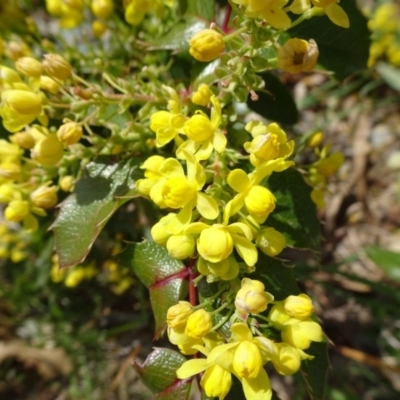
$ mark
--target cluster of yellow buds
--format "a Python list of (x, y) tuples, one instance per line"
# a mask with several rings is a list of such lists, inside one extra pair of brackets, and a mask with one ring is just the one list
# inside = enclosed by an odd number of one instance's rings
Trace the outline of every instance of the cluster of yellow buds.
[(173, 8), (176, 2), (175, 0), (124, 0), (123, 3), (125, 10), (125, 19), (129, 24), (133, 25), (137, 25), (141, 23), (148, 12), (153, 12), (156, 16), (161, 17), (165, 11), (165, 5), (169, 8)]
[[(200, 383), (207, 396), (224, 399), (232, 386), (232, 374), (239, 378), (247, 400), (260, 399), (269, 399), (273, 396), (268, 374), (263, 367), (270, 361), (278, 373), (284, 375), (294, 374), (300, 369), (302, 360), (314, 358), (304, 352), (310, 345), (312, 341), (318, 342), (323, 340), (323, 334), (320, 325), (311, 319), (314, 311), (311, 299), (306, 295), (290, 296), (282, 301), (274, 302), (273, 295), (265, 291), (262, 282), (245, 278), (234, 302), (236, 314), (232, 316), (228, 312), (231, 336), (225, 339), (218, 331), (221, 323), (212, 327), (211, 316), (200, 305), (193, 307), (190, 303), (182, 301), (168, 310), (167, 319), (169, 337), (172, 342), (178, 345), (182, 353), (187, 355), (201, 352), (206, 358), (196, 358), (185, 362), (177, 371), (178, 378), (185, 379), (204, 371)], [(259, 329), (262, 325), (256, 319), (268, 321), (271, 327), (281, 332), (282, 342), (277, 342), (263, 335)], [(229, 307), (233, 296), (226, 296), (226, 304), (218, 308)], [(267, 317), (259, 315), (272, 305)], [(222, 323), (228, 322), (226, 317)]]
[(392, 64), (400, 68), (400, 39), (399, 41), (400, 28), (398, 22), (400, 15), (400, 6), (395, 3), (383, 3), (377, 7), (372, 17), (368, 22), (368, 27), (373, 33), (372, 35), (373, 41), (370, 47), (370, 56), (368, 62), (369, 67), (373, 67), (380, 58), (385, 58)]
[[(24, 56), (15, 61), (16, 70), (0, 65), (0, 92), (1, 96), (0, 113), (4, 127), (13, 134), (9, 136), (9, 141), (1, 139), (0, 148), (0, 202), (6, 204), (4, 216), (7, 221), (14, 222), (22, 222), (27, 231), (35, 231), (38, 226), (38, 221), (35, 215), (42, 216), (46, 215), (46, 210), (54, 207), (58, 201), (57, 192), (59, 188), (51, 183), (55, 176), (48, 167), (55, 167), (64, 157), (64, 146), (69, 146), (78, 142), (82, 136), (82, 128), (80, 124), (66, 119), (57, 132), (47, 128), (48, 118), (45, 112), (48, 101), (44, 91), (56, 94), (63, 82), (72, 76), (72, 67), (63, 57), (56, 54), (46, 54), (43, 63), (31, 57)], [(65, 181), (65, 176), (60, 176), (60, 185), (63, 190), (72, 188), (73, 183), (70, 178), (69, 183)], [(37, 119), (43, 125), (29, 125)]]
[(310, 136), (307, 142), (308, 146), (315, 149), (315, 153), (318, 158), (317, 161), (310, 165), (307, 177), (308, 182), (313, 188), (311, 194), (311, 198), (318, 208), (323, 208), (325, 205), (325, 194), (328, 189), (328, 183), (327, 178), (335, 175), (344, 162), (344, 155), (339, 152), (331, 152), (329, 144), (321, 148), (318, 146), (322, 143), (323, 136), (321, 132), (317, 132)]

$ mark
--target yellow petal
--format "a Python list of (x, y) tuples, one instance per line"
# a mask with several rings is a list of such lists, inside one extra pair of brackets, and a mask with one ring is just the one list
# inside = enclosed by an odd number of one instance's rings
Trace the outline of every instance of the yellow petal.
[(250, 176), (251, 184), (256, 185), (260, 183), (264, 178), (268, 176), (273, 172), (280, 172), (288, 168), (292, 165), (294, 165), (294, 161), (285, 161), (282, 159), (278, 159), (265, 162), (258, 167), (256, 169)]
[(271, 386), (268, 375), (267, 375), (266, 371), (262, 368), (256, 378), (252, 379), (243, 378), (242, 381), (243, 389), (246, 399), (247, 400), (270, 400), (272, 396), (272, 391)]
[(228, 224), (229, 218), (239, 212), (242, 207), (243, 207), (245, 198), (245, 193), (240, 193), (234, 197), (231, 201), (229, 201), (224, 210), (224, 224)]
[(195, 154), (196, 159), (200, 161), (200, 160), (204, 160), (208, 159), (211, 155), (213, 150), (213, 146), (211, 140), (209, 139), (201, 143), (200, 147)]
[(211, 226), (201, 222), (196, 222), (189, 225), (188, 226), (184, 231), (185, 234), (197, 234), (201, 233), (204, 229), (211, 228), (209, 227)]
[(253, 337), (253, 335), (250, 329), (247, 324), (243, 323), (235, 323), (231, 326), (231, 330), (232, 334), (231, 339), (238, 342), (245, 341), (252, 341)]
[(235, 248), (238, 253), (248, 266), (254, 266), (257, 261), (258, 257), (258, 253), (256, 248), (253, 243), (249, 240), (238, 235), (231, 234)]
[(237, 192), (244, 192), (248, 187), (250, 185), (250, 181), (248, 175), (243, 170), (239, 169), (235, 169), (230, 172), (228, 176), (227, 181), (230, 187)]
[(216, 201), (211, 197), (201, 192), (197, 192), (197, 200), (196, 207), (199, 212), (204, 218), (213, 220), (214, 219), (218, 217), (219, 213), (218, 205)]
[(213, 95), (210, 99), (210, 100), (214, 107), (212, 108), (211, 113), (211, 123), (213, 128), (215, 129), (219, 126), (221, 119), (221, 106), (219, 100), (214, 96)]
[(251, 241), (253, 239), (253, 235), (250, 227), (246, 224), (241, 222), (237, 222), (232, 224), (227, 227), (228, 231), (230, 231), (232, 233), (244, 235), (247, 239)]
[(208, 364), (216, 364), (227, 370), (231, 369), (233, 357), (233, 354), (229, 350), (237, 346), (238, 346), (239, 342), (232, 342), (234, 343), (229, 343), (216, 346), (215, 348), (211, 350), (210, 354), (208, 355), (207, 360)]
[(177, 377), (180, 379), (185, 379), (192, 376), (197, 374), (203, 371), (207, 368), (207, 360), (205, 359), (193, 359), (185, 362), (176, 372)]
[(340, 6), (335, 3), (333, 3), (328, 6), (324, 7), (324, 10), (329, 19), (335, 24), (344, 28), (349, 28), (350, 24), (349, 19), (346, 13)]
[(219, 153), (225, 150), (227, 142), (227, 139), (225, 135), (220, 132), (215, 132), (212, 139), (212, 144), (215, 150)]
[(175, 177), (185, 177), (185, 174), (182, 165), (176, 159), (172, 158), (168, 158), (162, 163), (160, 167), (159, 172), (166, 177), (170, 178)]

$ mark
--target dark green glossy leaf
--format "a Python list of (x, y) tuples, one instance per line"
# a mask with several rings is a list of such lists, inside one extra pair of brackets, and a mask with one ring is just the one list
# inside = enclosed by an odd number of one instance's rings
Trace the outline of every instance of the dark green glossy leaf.
[(265, 89), (262, 91), (257, 91), (258, 100), (254, 101), (250, 98), (246, 101), (249, 108), (264, 117), (270, 120), (282, 123), (293, 124), (297, 122), (299, 117), (297, 108), (292, 96), (288, 90), (274, 74), (270, 73), (265, 73), (261, 75), (265, 83)]
[(135, 179), (139, 177), (139, 172), (140, 159), (132, 159), (127, 162), (110, 164), (110, 159), (104, 158), (103, 160), (90, 163), (87, 167), (83, 178), (76, 183), (74, 192), (61, 205), (60, 212), (52, 227), (55, 237), (55, 245), (59, 260), (60, 268), (76, 265), (84, 260), (96, 238), (106, 223), (116, 210), (135, 193)]
[(176, 370), (187, 360), (184, 356), (174, 350), (163, 348), (155, 348), (155, 350), (150, 354), (142, 365), (135, 362), (134, 367), (140, 375), (143, 382), (155, 395), (155, 399), (166, 400), (188, 400), (190, 396), (191, 383), (191, 379), (183, 380), (179, 380), (176, 376)]
[(185, 279), (187, 275), (187, 270), (182, 262), (171, 257), (165, 248), (149, 241), (131, 244), (128, 247), (121, 255), (120, 260), (120, 264), (128, 268), (132, 269), (144, 285), (149, 289), (150, 295), (150, 299), (156, 322), (155, 333), (155, 338), (157, 339), (164, 333), (166, 326), (166, 317), (168, 308), (175, 304), (182, 298), (184, 293), (187, 289)]
[(384, 271), (388, 278), (392, 279), (393, 281), (400, 282), (400, 253), (393, 252), (382, 248), (378, 246), (370, 246), (364, 249), (368, 257), (378, 266)]
[(309, 349), (306, 350), (306, 353), (314, 356), (314, 360), (306, 360), (302, 362), (301, 372), (307, 386), (307, 389), (312, 400), (324, 400), (325, 398), (326, 383), (329, 364), (327, 349), (327, 343), (318, 343), (314, 342)]
[(275, 300), (279, 301), (284, 299), (290, 295), (299, 294), (300, 292), (297, 282), (292, 273), (292, 268), (285, 265), (283, 261), (278, 259), (267, 256), (259, 251), (259, 258), (257, 264), (256, 272), (250, 275), (251, 279), (257, 279), (263, 282), (267, 291), (274, 295)]
[(305, 21), (288, 31), (291, 36), (309, 40), (313, 39), (317, 42), (320, 54), (318, 62), (327, 69), (333, 71), (338, 79), (342, 80), (353, 73), (367, 68), (367, 61), (369, 56), (370, 36), (370, 32), (367, 27), (367, 20), (358, 9), (355, 0), (340, 1), (340, 6), (345, 10), (349, 17), (350, 23), (350, 28), (343, 28), (335, 25), (329, 20), (327, 16), (317, 17)]
[(318, 218), (315, 205), (312, 201), (310, 195), (312, 189), (304, 180), (301, 174), (292, 167), (282, 172), (272, 174), (268, 181), (267, 186), (275, 196), (277, 200), (277, 206), (273, 213), (267, 219), (266, 224), (275, 228), (285, 235), (288, 244), (294, 247), (313, 250), (319, 253), (321, 238), (320, 222)]

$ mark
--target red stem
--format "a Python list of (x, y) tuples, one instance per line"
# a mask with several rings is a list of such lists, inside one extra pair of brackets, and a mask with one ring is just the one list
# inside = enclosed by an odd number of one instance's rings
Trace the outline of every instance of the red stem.
[(231, 14), (232, 10), (231, 5), (227, 3), (226, 10), (224, 18), (222, 25), (222, 29), (225, 33), (229, 33), (230, 30), (228, 26), (229, 24)]
[(192, 306), (195, 306), (197, 302), (196, 290), (194, 285), (193, 284), (192, 280), (196, 278), (196, 274), (193, 268), (196, 260), (197, 259), (191, 258), (188, 266), (189, 272), (189, 300)]

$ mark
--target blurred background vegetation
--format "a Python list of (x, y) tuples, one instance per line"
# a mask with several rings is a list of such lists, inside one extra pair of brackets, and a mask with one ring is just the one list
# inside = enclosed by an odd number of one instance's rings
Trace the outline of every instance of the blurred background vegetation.
[[(292, 75), (281, 73), (278, 78), (291, 89), (300, 115), (300, 121), (290, 129), (293, 134), (318, 130), (324, 133), (324, 142), (345, 156), (345, 163), (330, 185), (326, 207), (320, 213), (324, 241), (319, 256), (287, 250), (284, 256), (294, 264), (293, 271), (301, 286), (313, 299), (324, 329), (331, 341), (329, 351), (331, 366), (327, 380), (326, 398), (334, 400), (398, 400), (400, 392), (400, 105), (400, 3), (396, 1), (359, 2), (368, 19), (372, 37), (369, 68), (355, 72), (341, 83), (323, 72)], [(139, 241), (150, 234), (138, 227), (151, 226), (158, 218), (146, 209), (150, 206), (144, 199), (129, 203), (114, 215), (96, 241), (85, 263), (59, 272), (53, 249), (53, 235), (48, 230), (56, 212), (43, 221), (40, 230), (30, 235), (22, 232), (16, 226), (0, 221), (0, 399), (71, 400), (100, 400), (152, 399), (131, 364), (133, 359), (143, 360), (154, 346), (169, 346), (165, 341), (152, 342), (154, 327), (147, 291), (129, 270), (118, 264), (118, 254), (123, 250), (124, 242)], [(301, 375), (290, 377), (272, 377), (273, 385), (282, 400), (308, 399)], [(21, 2), (22, 12), (33, 5), (40, 10), (44, 2)], [(1, 130), (0, 137), (7, 138), (7, 132)], [(303, 157), (313, 157), (311, 152)]]

